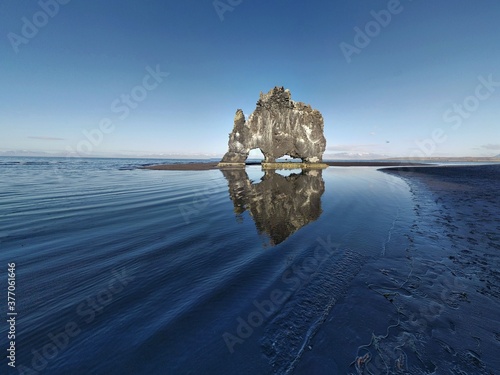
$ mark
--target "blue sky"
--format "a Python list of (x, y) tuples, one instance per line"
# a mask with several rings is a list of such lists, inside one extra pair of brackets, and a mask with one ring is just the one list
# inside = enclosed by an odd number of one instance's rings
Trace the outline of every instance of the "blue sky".
[(283, 0), (149, 1), (5, 0), (0, 5), (0, 151), (24, 150), (99, 156), (173, 154), (221, 156), (225, 151), (236, 108), (242, 108), (247, 116), (253, 110), (260, 91), (266, 92), (276, 85), (291, 89), (293, 99), (309, 103), (324, 114), (327, 155), (340, 152), (369, 153), (391, 156), (488, 156), (500, 154), (500, 4), (497, 0), (444, 0), (435, 2), (411, 0), (361, 1), (346, 0), (330, 2), (315, 0), (298, 3)]

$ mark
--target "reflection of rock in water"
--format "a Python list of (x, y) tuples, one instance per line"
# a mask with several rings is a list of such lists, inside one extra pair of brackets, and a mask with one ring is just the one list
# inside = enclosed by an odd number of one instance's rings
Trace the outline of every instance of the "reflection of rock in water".
[(321, 213), (321, 197), (325, 189), (321, 170), (311, 170), (285, 177), (272, 170), (267, 170), (260, 183), (253, 185), (244, 169), (221, 170), (229, 184), (229, 192), (237, 217), (241, 219), (241, 215), (246, 209), (250, 212), (260, 233), (266, 233), (271, 238), (271, 244), (276, 245), (282, 242), (293, 233), (305, 225), (317, 219)]

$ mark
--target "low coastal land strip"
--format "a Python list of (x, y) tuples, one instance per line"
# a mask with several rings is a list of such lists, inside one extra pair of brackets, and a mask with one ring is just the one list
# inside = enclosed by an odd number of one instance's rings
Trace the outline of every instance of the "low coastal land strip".
[[(385, 167), (398, 166), (396, 167), (405, 166), (428, 165), (424, 163), (416, 163), (405, 161), (401, 162), (387, 161), (327, 161), (323, 162), (329, 166), (346, 167), (353, 167), (357, 166), (362, 167)], [(153, 165), (147, 165), (142, 167), (143, 169), (158, 170), (185, 170), (189, 171), (204, 170), (218, 169), (219, 162), (186, 162), (184, 163)], [(262, 165), (258, 162), (247, 162), (246, 166), (257, 165)]]
[[(432, 158), (418, 159), (401, 158), (395, 159), (363, 161), (364, 160), (340, 161), (324, 161), (323, 163), (329, 166), (340, 167), (400, 167), (423, 166), (430, 166), (434, 164), (454, 162), (463, 163), (500, 163), (500, 158), (496, 157), (463, 157), (451, 158), (436, 157)], [(141, 167), (142, 169), (157, 170), (184, 170), (188, 171), (207, 170), (218, 169), (219, 161), (195, 162), (186, 161), (173, 164), (165, 164), (145, 165)], [(261, 165), (261, 162), (251, 162), (246, 162), (246, 166), (257, 165)]]

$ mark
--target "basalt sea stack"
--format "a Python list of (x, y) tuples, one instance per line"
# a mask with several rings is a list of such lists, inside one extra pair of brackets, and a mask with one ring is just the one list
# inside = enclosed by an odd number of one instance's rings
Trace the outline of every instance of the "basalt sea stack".
[(320, 112), (301, 102), (291, 101), (291, 92), (281, 87), (275, 87), (266, 94), (261, 94), (254, 111), (247, 120), (241, 109), (237, 110), (234, 121), (233, 131), (229, 134), (228, 151), (219, 164), (220, 167), (235, 167), (244, 166), (250, 150), (260, 148), (265, 158), (263, 166), (272, 166), (277, 159), (285, 155), (302, 159), (301, 167), (323, 166), (322, 157), (326, 147), (326, 140), (323, 133), (324, 129), (324, 121)]

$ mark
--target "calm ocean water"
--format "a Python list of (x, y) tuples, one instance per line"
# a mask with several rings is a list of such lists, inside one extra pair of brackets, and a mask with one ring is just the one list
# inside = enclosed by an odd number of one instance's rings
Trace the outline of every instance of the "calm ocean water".
[[(10, 368), (2, 361), (2, 373), (51, 374), (317, 374), (376, 373), (395, 373), (406, 365), (430, 374), (437, 363), (452, 363), (452, 359), (417, 356), (430, 333), (408, 325), (402, 328), (403, 308), (395, 308), (391, 294), (412, 277), (415, 266), (410, 253), (418, 246), (420, 259), (433, 259), (437, 248), (447, 248), (447, 240), (422, 236), (416, 241), (411, 235), (416, 229), (439, 235), (439, 229), (417, 218), (414, 204), (419, 204), (403, 179), (369, 168), (329, 168), (323, 171), (288, 176), (272, 173), (266, 175), (257, 167), (247, 167), (246, 172), (196, 171), (147, 171), (135, 167), (159, 160), (24, 158), (0, 158), (0, 264), (2, 268), (2, 290), (6, 290), (7, 263), (16, 263), (16, 369)], [(419, 302), (419, 294), (404, 293), (408, 308), (418, 312), (433, 301)], [(437, 327), (445, 323), (446, 317), (434, 314)], [(448, 282), (436, 267), (435, 281)], [(7, 334), (7, 325), (1, 324), (2, 344)], [(4, 297), (1, 309), (4, 318), (7, 304)]]

